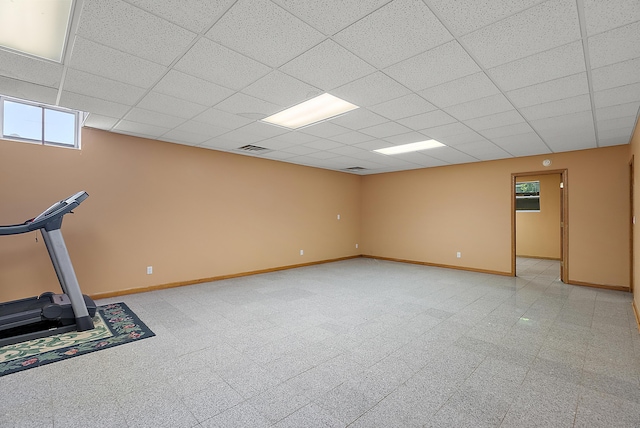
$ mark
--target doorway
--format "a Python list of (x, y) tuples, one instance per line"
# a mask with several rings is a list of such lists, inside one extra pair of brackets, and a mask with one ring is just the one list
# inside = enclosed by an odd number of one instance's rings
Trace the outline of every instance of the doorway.
[(634, 230), (635, 224), (634, 201), (634, 158), (633, 155), (629, 164), (630, 188), (630, 227), (629, 242), (630, 264), (630, 292), (633, 293), (634, 291)]
[[(556, 249), (553, 257), (539, 257), (559, 260), (560, 266), (560, 280), (567, 284), (569, 275), (568, 256), (568, 184), (567, 169), (557, 170), (535, 171), (512, 174), (511, 187), (511, 218), (512, 226), (511, 230), (512, 244), (511, 256), (512, 260), (511, 276), (516, 276), (516, 259), (518, 252), (516, 217), (517, 207), (521, 208), (518, 212), (530, 210), (540, 215), (540, 205), (535, 206), (535, 189), (536, 182), (539, 190), (540, 181), (550, 181), (545, 178), (554, 174), (559, 177), (559, 193), (554, 189), (554, 202), (558, 206), (560, 227), (559, 234), (559, 248), (553, 244)], [(528, 181), (527, 177), (541, 178), (537, 181)], [(557, 226), (558, 217), (555, 217), (556, 224), (551, 226)], [(533, 199), (533, 201), (526, 201), (522, 199)], [(526, 187), (522, 183), (530, 183)], [(533, 257), (538, 257), (534, 254), (529, 255)], [(516, 183), (520, 183), (517, 190)], [(523, 246), (519, 245), (521, 252)], [(538, 194), (538, 205), (539, 203), (539, 192)], [(522, 214), (526, 216), (527, 212)]]

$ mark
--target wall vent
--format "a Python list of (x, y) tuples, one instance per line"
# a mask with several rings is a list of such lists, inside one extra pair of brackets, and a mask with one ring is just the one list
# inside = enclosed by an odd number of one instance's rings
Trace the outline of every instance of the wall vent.
[(253, 145), (245, 145), (234, 150), (238, 151), (252, 153), (257, 154), (261, 154), (270, 152), (273, 150), (266, 148), (262, 147)]
[(343, 170), (350, 171), (358, 171), (367, 170), (365, 169), (367, 168), (357, 166), (346, 168)]

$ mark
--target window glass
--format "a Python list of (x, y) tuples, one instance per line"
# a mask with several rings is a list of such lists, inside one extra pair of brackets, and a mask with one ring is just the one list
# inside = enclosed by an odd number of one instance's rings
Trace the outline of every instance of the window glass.
[(3, 136), (38, 141), (42, 141), (42, 110), (40, 107), (4, 100)]
[(540, 211), (540, 181), (532, 181), (528, 182), (516, 183), (515, 187), (516, 199), (516, 211)]
[(47, 143), (60, 144), (74, 146), (75, 144), (75, 125), (76, 115), (72, 113), (48, 109), (44, 109), (45, 137), (45, 142)]

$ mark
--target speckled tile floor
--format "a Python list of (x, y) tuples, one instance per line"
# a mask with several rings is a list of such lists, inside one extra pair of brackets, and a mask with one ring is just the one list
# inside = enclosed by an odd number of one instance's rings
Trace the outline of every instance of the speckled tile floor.
[(519, 259), (516, 278), (365, 259), (352, 260), (110, 299), (125, 302), (158, 336), (0, 378), (0, 426), (5, 427), (275, 427), (636, 427), (640, 426), (640, 340), (628, 293), (567, 285), (558, 281), (559, 265), (554, 261)]

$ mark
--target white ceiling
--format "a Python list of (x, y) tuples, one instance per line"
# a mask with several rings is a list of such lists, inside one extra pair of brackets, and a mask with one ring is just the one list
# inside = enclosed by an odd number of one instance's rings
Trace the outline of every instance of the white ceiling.
[[(351, 0), (318, 2), (303, 0), (77, 0), (63, 64), (33, 58), (0, 49), (0, 94), (88, 111), (92, 114), (84, 125), (119, 133), (234, 153), (247, 143), (270, 150), (247, 155), (336, 170), (362, 166), (358, 175), (628, 144), (640, 106), (640, 0)], [(361, 107), (346, 115), (293, 132), (258, 121), (265, 117), (327, 91)], [(372, 149), (436, 138), (448, 147), (395, 156), (372, 153)]]

